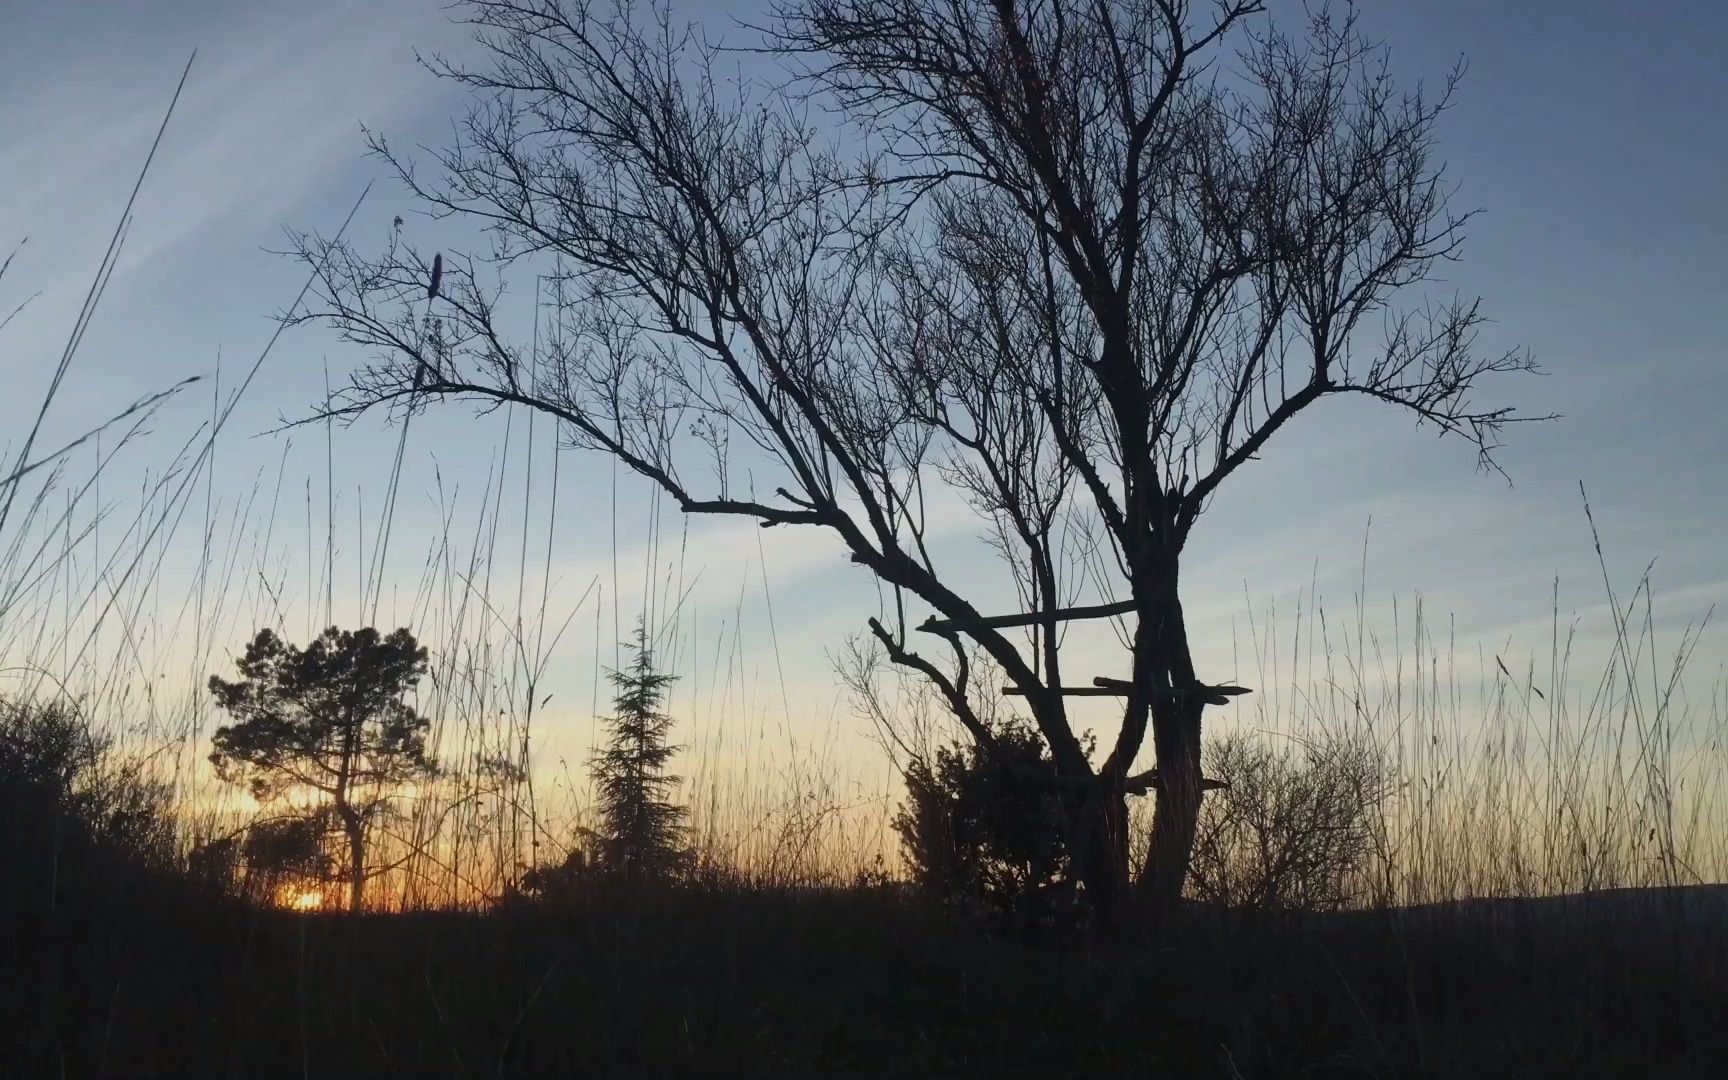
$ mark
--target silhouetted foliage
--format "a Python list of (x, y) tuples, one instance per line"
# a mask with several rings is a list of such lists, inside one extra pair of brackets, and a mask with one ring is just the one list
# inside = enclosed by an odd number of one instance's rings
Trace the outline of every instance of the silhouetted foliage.
[(317, 891), (316, 886), (342, 879), (341, 871), (328, 851), (328, 840), (341, 829), (328, 811), (259, 819), (236, 834), (214, 838), (193, 848), (186, 860), (187, 874), (197, 883), (218, 894), (240, 896), (265, 903), (278, 898), (284, 886), (295, 885), (306, 891)]
[(187, 854), (185, 862), (186, 877), (200, 890), (218, 896), (239, 896), (245, 893), (244, 863), (242, 838), (236, 834), (212, 838), (197, 844)]
[(1373, 884), (1363, 878), (1373, 847), (1378, 812), (1392, 791), (1392, 773), (1383, 753), (1365, 736), (1327, 734), (1299, 746), (1277, 748), (1242, 733), (1231, 733), (1207, 747), (1207, 772), (1226, 786), (1209, 797), (1200, 817), (1189, 887), (1192, 896), (1225, 906), (1266, 910), (1329, 910), (1342, 908)]
[(165, 870), (174, 865), (175, 829), (169, 788), (150, 776), (143, 761), (118, 753), (111, 738), (95, 732), (76, 707), (58, 702), (18, 702), (0, 699), (0, 880), (4, 880), (12, 907), (48, 909), (69, 893), (115, 882), (114, 872), (124, 869)]
[(405, 627), (383, 637), (374, 627), (345, 632), (332, 626), (303, 650), (284, 641), (268, 628), (259, 631), (238, 663), (240, 678), (232, 683), (212, 675), (208, 685), (218, 704), (237, 720), (216, 730), (211, 758), (223, 780), (245, 784), (260, 803), (270, 804), (293, 790), (322, 800), (307, 813), (305, 831), (262, 833), (265, 854), (279, 841), (300, 843), (310, 831), (321, 834), (325, 812), (332, 814), (346, 841), (350, 910), (359, 910), (368, 869), (365, 860), (367, 828), (388, 811), (400, 785), (435, 775), (437, 767), (425, 750), (428, 722), (401, 699), (426, 671), (426, 652)]
[(561, 861), (532, 867), (523, 874), (516, 888), (522, 897), (553, 905), (565, 905), (582, 895), (583, 891), (598, 882), (602, 871), (599, 864), (590, 859), (586, 850), (578, 847), (567, 854)]
[(594, 834), (599, 862), (610, 872), (632, 879), (664, 878), (684, 871), (692, 860), (685, 836), (686, 809), (672, 801), (671, 794), (682, 779), (665, 771), (668, 763), (680, 748), (668, 742), (674, 719), (661, 711), (666, 690), (677, 678), (657, 670), (644, 628), (639, 624), (634, 641), (626, 646), (634, 654), (627, 670), (608, 669), (608, 677), (617, 691), (613, 715), (605, 719), (611, 742), (592, 759), (590, 769), (597, 792), (602, 827)]
[[(481, 38), (477, 65), (428, 61), (473, 96), (460, 135), (425, 168), (375, 136), (371, 145), (432, 214), (460, 216), (490, 233), (490, 251), (430, 259), (399, 241), (374, 256), (317, 236), (295, 237), (319, 298), (290, 318), (326, 321), (377, 356), (320, 413), (338, 417), (451, 397), (544, 410), (576, 445), (605, 451), (668, 493), (683, 510), (827, 529), (893, 595), (867, 627), (883, 657), (930, 685), (981, 746), (992, 742), (973, 695), (975, 658), (1021, 695), (1053, 759), (1087, 891), (1122, 912), (1131, 887), (1126, 794), (1156, 790), (1156, 808), (1139, 884), (1164, 912), (1181, 897), (1201, 805), (1201, 715), (1226, 699), (1196, 667), (1181, 599), (1181, 561), (1197, 522), (1224, 484), (1312, 407), (1341, 396), (1387, 404), (1470, 444), (1486, 466), (1516, 410), (1482, 393), (1534, 365), (1523, 352), (1478, 349), (1479, 301), (1436, 294), (1435, 279), (1459, 253), (1470, 212), (1455, 212), (1434, 136), (1456, 80), (1401, 91), (1350, 7), (1257, 25), (1258, 0), (1194, 4), (1147, 0), (782, 0), (765, 16), (759, 61), (783, 67), (762, 80), (734, 80), (722, 47), (658, 9), (558, 0), (473, 0), (463, 6)], [(1089, 675), (1062, 659), (1064, 610), (1086, 601), (1119, 603), (1125, 654), (1109, 676), (1123, 698), (1120, 726), (1098, 762), (1082, 751), (1062, 682)], [(934, 509), (960, 500), (971, 509), (1017, 585), (968, 592), (927, 541)], [(549, 275), (534, 343), (513, 338), (497, 303), (509, 275)], [(1020, 631), (984, 620), (1006, 595), (1020, 598)], [(1150, 742), (1161, 781), (1153, 790), (1130, 774)], [(828, 152), (834, 124), (855, 136), (856, 155)]]
[(326, 849), (325, 839), (332, 831), (328, 814), (313, 814), (304, 816), (265, 820), (254, 823), (246, 832), (243, 850), (248, 875), (261, 878), (269, 890), (282, 883), (297, 880), (315, 882), (331, 880), (338, 870)]
[(993, 755), (974, 743), (938, 747), (930, 759), (914, 758), (905, 769), (907, 797), (892, 821), (915, 885), (936, 899), (967, 910), (1009, 915), (1037, 890), (1054, 884), (1068, 872), (1063, 803), (1053, 788), (1039, 780), (1054, 775), (1054, 767), (1037, 732), (1024, 722), (1011, 721), (996, 728)]

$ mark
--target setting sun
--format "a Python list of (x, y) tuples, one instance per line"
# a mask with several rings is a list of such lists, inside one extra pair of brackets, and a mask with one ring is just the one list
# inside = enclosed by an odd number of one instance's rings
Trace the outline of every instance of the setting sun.
[(323, 905), (323, 897), (320, 890), (293, 889), (286, 892), (284, 898), (284, 906), (294, 910), (303, 911), (315, 911), (321, 909)]

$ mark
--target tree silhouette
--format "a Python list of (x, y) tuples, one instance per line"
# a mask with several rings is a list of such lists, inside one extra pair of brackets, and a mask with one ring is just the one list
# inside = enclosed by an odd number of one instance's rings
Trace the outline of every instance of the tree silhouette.
[[(1258, 0), (783, 0), (763, 30), (764, 63), (782, 62), (786, 79), (742, 82), (716, 70), (735, 62), (695, 31), (572, 0), (471, 0), (465, 6), (488, 58), (476, 67), (429, 61), (473, 95), (461, 137), (422, 168), (375, 135), (371, 146), (434, 215), (456, 215), (487, 228), (497, 246), (478, 260), (445, 252), (438, 298), (427, 301), (428, 259), (397, 240), (375, 257), (309, 234), (296, 237), (320, 299), (291, 318), (326, 321), (376, 355), (317, 415), (340, 416), (452, 397), (546, 411), (574, 444), (606, 451), (671, 495), (684, 511), (826, 530), (885, 587), (882, 609), (865, 623), (880, 657), (928, 683), (986, 753), (998, 753), (977, 694), (999, 685), (1021, 696), (1052, 758), (1076, 869), (1095, 905), (1120, 914), (1131, 891), (1126, 796), (1153, 793), (1157, 804), (1139, 889), (1159, 912), (1180, 899), (1201, 806), (1201, 716), (1229, 698), (1195, 666), (1180, 589), (1182, 558), (1197, 522), (1225, 483), (1314, 405), (1341, 397), (1387, 404), (1472, 445), (1487, 467), (1506, 424), (1528, 418), (1479, 394), (1501, 376), (1535, 369), (1525, 352), (1478, 349), (1479, 301), (1445, 294), (1435, 277), (1459, 253), (1470, 212), (1453, 212), (1434, 137), (1456, 76), (1435, 92), (1401, 90), (1354, 17), (1311, 6), (1298, 27), (1257, 22)], [(1013, 579), (978, 588), (928, 540), (942, 506), (964, 501)], [(1063, 629), (1078, 617), (1113, 618), (1123, 653), (1115, 671), (1076, 671)], [(1069, 705), (1076, 694), (1120, 698), (1120, 724), (1098, 762), (1084, 754)], [(510, 274), (544, 274), (549, 283), (533, 338), (502, 325), (498, 300)], [(1133, 771), (1149, 740), (1157, 771)]]
[(667, 742), (674, 719), (661, 710), (666, 689), (677, 677), (658, 671), (644, 629), (639, 623), (634, 641), (626, 646), (634, 653), (627, 670), (608, 670), (608, 676), (617, 691), (613, 715), (604, 719), (610, 734), (609, 745), (594, 756), (589, 768), (598, 792), (603, 828), (599, 836), (603, 866), (630, 879), (660, 878), (675, 872), (688, 862), (688, 850), (684, 843), (685, 808), (671, 802), (671, 792), (682, 780), (666, 772), (667, 763), (680, 748)]
[(366, 860), (367, 828), (384, 812), (402, 784), (436, 774), (436, 765), (425, 750), (428, 722), (401, 699), (426, 671), (427, 652), (404, 627), (384, 637), (373, 627), (347, 632), (331, 626), (303, 650), (284, 641), (268, 628), (259, 631), (238, 663), (240, 678), (232, 683), (212, 675), (208, 686), (217, 703), (237, 721), (216, 730), (211, 758), (222, 780), (246, 784), (259, 803), (270, 803), (296, 790), (325, 804), (311, 808), (308, 818), (332, 812), (346, 840), (350, 911), (359, 911), (368, 874)]

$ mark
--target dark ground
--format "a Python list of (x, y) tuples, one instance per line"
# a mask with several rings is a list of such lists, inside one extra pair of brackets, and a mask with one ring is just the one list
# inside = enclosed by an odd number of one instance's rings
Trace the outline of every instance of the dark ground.
[(836, 1074), (1241, 1077), (1728, 1077), (1728, 890), (1598, 895), (1583, 900), (1499, 902), (1400, 912), (1275, 921), (1195, 914), (1164, 952), (1129, 943), (1000, 940), (929, 914), (888, 889), (801, 895), (739, 892), (593, 900), (583, 910), (482, 915), (308, 916), (142, 894), (30, 916), (10, 916), (0, 947), (0, 1073), (31, 1077), (564, 1077)]

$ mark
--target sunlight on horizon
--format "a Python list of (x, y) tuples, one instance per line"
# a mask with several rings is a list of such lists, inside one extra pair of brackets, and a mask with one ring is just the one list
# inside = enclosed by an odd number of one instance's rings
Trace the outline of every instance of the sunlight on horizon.
[(291, 910), (302, 912), (312, 912), (321, 910), (326, 906), (322, 889), (298, 885), (287, 885), (280, 890), (277, 897), (277, 906)]

